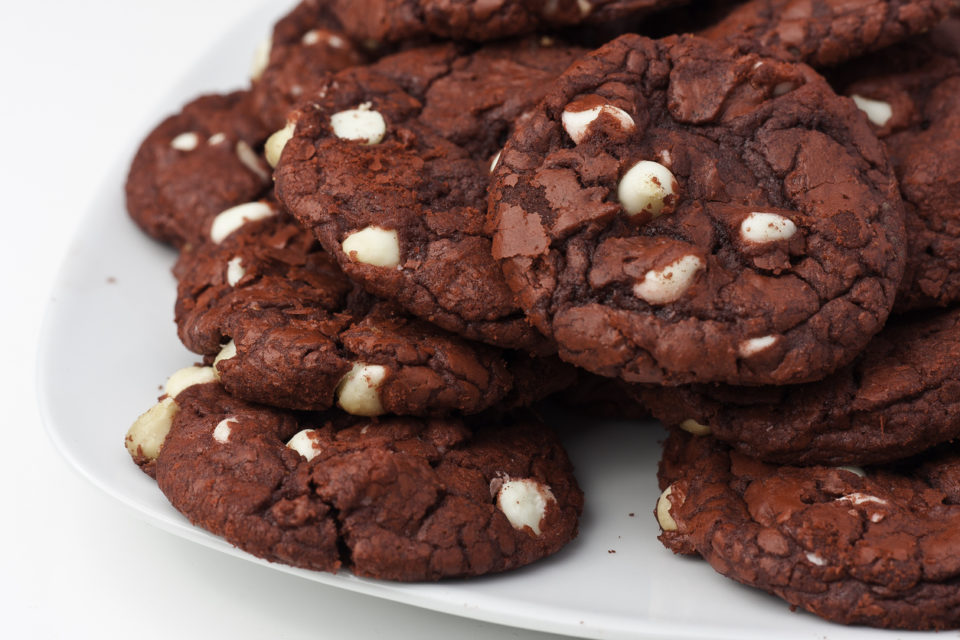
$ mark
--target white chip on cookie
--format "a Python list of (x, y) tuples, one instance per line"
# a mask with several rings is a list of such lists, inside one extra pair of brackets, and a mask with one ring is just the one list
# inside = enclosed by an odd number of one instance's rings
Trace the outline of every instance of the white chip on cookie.
[(648, 271), (642, 280), (634, 285), (633, 290), (634, 295), (653, 305), (667, 304), (680, 298), (693, 282), (697, 273), (706, 266), (698, 256), (692, 255), (686, 255), (661, 269)]
[(135, 457), (142, 456), (150, 461), (156, 459), (163, 445), (165, 439), (172, 425), (173, 420), (179, 408), (172, 397), (168, 397), (155, 404), (152, 408), (137, 418), (126, 434), (125, 445), (131, 455)]
[(397, 267), (400, 263), (400, 251), (397, 231), (392, 229), (386, 229), (376, 226), (370, 226), (349, 235), (342, 242), (342, 249), (353, 261), (380, 267)]
[(333, 114), (330, 119), (330, 124), (335, 135), (341, 139), (362, 141), (366, 144), (377, 144), (382, 140), (386, 132), (386, 124), (382, 114), (372, 109), (372, 103), (366, 102), (353, 109), (346, 110)]
[(557, 502), (549, 486), (532, 479), (508, 479), (502, 483), (497, 494), (496, 504), (514, 528), (520, 530), (528, 526), (537, 537), (542, 533), (541, 526), (548, 504)]
[(312, 459), (322, 451), (316, 444), (314, 437), (317, 431), (313, 429), (304, 429), (295, 434), (286, 444), (286, 446), (296, 451), (308, 461)]
[(174, 398), (180, 394), (186, 388), (199, 384), (204, 384), (217, 381), (216, 373), (212, 367), (191, 366), (180, 369), (170, 376), (167, 380), (164, 388), (165, 392), (169, 397)]
[(213, 361), (212, 366), (218, 380), (220, 379), (219, 372), (217, 368), (218, 363), (222, 361), (231, 359), (237, 355), (237, 350), (235, 341), (231, 339), (230, 341), (223, 345), (220, 351)]
[(789, 239), (795, 235), (797, 228), (794, 222), (782, 215), (766, 212), (751, 212), (742, 222), (740, 226), (740, 235), (744, 241), (754, 243), (766, 243)]
[(628, 170), (618, 184), (618, 198), (628, 215), (633, 216), (643, 212), (650, 213), (655, 217), (661, 214), (669, 199), (677, 193), (679, 186), (674, 176), (670, 170), (661, 164), (651, 161), (644, 160), (638, 162)]
[(698, 436), (703, 436), (708, 435), (712, 432), (710, 427), (700, 423), (692, 419), (686, 419), (679, 424), (679, 428), (692, 434)]
[(211, 224), (210, 237), (213, 242), (218, 244), (235, 231), (248, 222), (263, 219), (275, 215), (276, 211), (269, 204), (262, 202), (249, 202), (229, 208), (217, 215)]
[(220, 144), (226, 141), (226, 136), (223, 132), (219, 132), (212, 135), (208, 138), (207, 144), (213, 146)]
[(493, 173), (500, 159), (502, 151), (498, 151), (494, 156), (491, 161), (489, 168), (489, 173)]
[(221, 420), (214, 429), (213, 434), (214, 440), (222, 444), (228, 442), (232, 431), (231, 425), (239, 423), (235, 416)]
[(744, 340), (740, 343), (738, 349), (739, 356), (744, 358), (749, 357), (761, 352), (774, 345), (777, 341), (779, 337), (772, 335), (765, 336)]
[(199, 145), (199, 135), (194, 132), (186, 132), (178, 135), (173, 138), (170, 143), (171, 148), (181, 151), (192, 151)]
[(656, 516), (660, 526), (663, 531), (676, 531), (678, 528), (677, 524), (670, 511), (672, 505), (669, 498), (672, 494), (673, 488), (672, 484), (663, 491), (658, 499), (656, 506)]
[(259, 43), (255, 50), (250, 71), (250, 78), (255, 81), (259, 79), (269, 64), (270, 55), (272, 47), (272, 36), (269, 36)]
[(246, 270), (242, 264), (242, 257), (236, 256), (228, 261), (227, 268), (227, 283), (231, 286), (235, 286), (246, 274)]
[(632, 131), (635, 127), (635, 123), (632, 117), (625, 111), (613, 105), (603, 104), (584, 110), (565, 110), (561, 116), (561, 121), (565, 130), (574, 142), (578, 144), (586, 137), (591, 124), (602, 115), (612, 116), (618, 123), (621, 129), (625, 131)]
[(379, 389), (386, 376), (386, 368), (380, 365), (361, 363), (355, 363), (350, 371), (339, 382), (336, 392), (338, 405), (349, 414), (363, 416), (373, 416), (382, 415), (385, 411), (380, 400)]
[(883, 101), (875, 100), (854, 94), (850, 96), (858, 108), (865, 113), (869, 121), (879, 127), (885, 126), (893, 116), (891, 104)]
[(284, 128), (275, 132), (267, 139), (264, 150), (266, 160), (271, 167), (276, 167), (278, 163), (284, 148), (289, 140), (293, 137), (296, 126), (296, 122), (288, 122)]
[(248, 143), (241, 140), (236, 143), (235, 151), (240, 162), (263, 181), (266, 182), (270, 180), (271, 174), (264, 166), (260, 158)]

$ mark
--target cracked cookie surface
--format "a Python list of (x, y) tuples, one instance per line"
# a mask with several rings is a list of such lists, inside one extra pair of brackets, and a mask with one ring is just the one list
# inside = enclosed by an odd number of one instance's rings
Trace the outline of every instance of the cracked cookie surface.
[(153, 468), (158, 485), (174, 507), (195, 523), (259, 558), (323, 572), (347, 568), (356, 575), (405, 581), (481, 575), (520, 567), (559, 550), (576, 535), (583, 500), (567, 457), (553, 433), (540, 423), (524, 419), (472, 428), (461, 420), (391, 418), (374, 421), (333, 414), (298, 414), (246, 403), (227, 394), (217, 382), (190, 386), (175, 396), (176, 408)]
[(782, 384), (816, 380), (851, 360), (884, 324), (902, 275), (905, 252), (902, 201), (883, 148), (851, 101), (836, 96), (822, 78), (806, 66), (737, 53), (691, 35), (657, 40), (625, 35), (582, 59), (557, 79), (541, 105), (515, 129), (499, 159), (491, 187), (492, 249), (528, 317), (542, 333), (556, 340), (562, 358), (601, 375), (660, 385), (712, 380), (743, 384)]
[(676, 553), (701, 555), (718, 573), (770, 593), (826, 619), (842, 623), (906, 629), (945, 629), (960, 626), (960, 507), (957, 481), (960, 459), (956, 447), (933, 451), (910, 463), (888, 468), (782, 467), (763, 464), (732, 451), (714, 439), (674, 431), (665, 444), (659, 472), (662, 495), (656, 511), (662, 530), (660, 541)]

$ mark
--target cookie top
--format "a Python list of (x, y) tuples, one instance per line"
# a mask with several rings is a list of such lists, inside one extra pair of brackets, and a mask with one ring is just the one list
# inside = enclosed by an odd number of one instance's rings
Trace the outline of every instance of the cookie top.
[(864, 110), (873, 128), (885, 143), (898, 179), (906, 208), (906, 224), (909, 249), (904, 279), (897, 296), (896, 311), (947, 305), (960, 300), (960, 20), (951, 19), (942, 23), (928, 34), (853, 63), (837, 72), (836, 84)]
[(602, 23), (638, 17), (668, 6), (679, 4), (684, 0), (504, 0), (489, 3), (481, 0), (459, 0), (452, 2), (445, 0), (332, 0), (331, 7), (348, 32), (357, 38), (391, 42), (434, 36), (447, 39), (484, 41), (531, 33), (544, 28), (570, 26), (585, 23)]
[[(160, 488), (173, 505), (193, 522), (252, 554), (268, 560), (321, 571), (351, 570), (355, 575), (402, 581), (427, 580), (494, 573), (524, 565), (555, 552), (576, 536), (582, 498), (568, 460), (556, 436), (546, 426), (527, 417), (473, 428), (460, 419), (360, 419), (338, 414), (297, 414), (247, 403), (228, 395), (218, 383), (194, 384), (163, 401), (137, 421), (128, 434), (127, 445), (136, 460), (153, 472)], [(161, 442), (145, 451), (142, 443)]]
[(454, 44), (415, 49), (385, 58), (373, 65), (342, 71), (296, 115), (296, 131), (284, 147), (275, 175), (277, 195), (305, 226), (313, 230), (347, 275), (375, 295), (395, 301), (410, 312), (454, 333), (495, 345), (544, 352), (551, 346), (527, 323), (490, 252), (490, 240), (483, 232), (490, 164), (514, 122), (534, 106), (548, 83), (574, 59), (579, 50), (534, 39), (485, 47), (464, 56)]
[(737, 581), (762, 589), (824, 618), (841, 623), (905, 629), (945, 629), (960, 626), (960, 559), (960, 508), (957, 479), (960, 468), (960, 455), (954, 447), (895, 468), (781, 467), (763, 464), (731, 451), (714, 440), (675, 431), (666, 442), (658, 476), (664, 491), (656, 510), (662, 530), (660, 541), (676, 553), (699, 554), (719, 572)]
[(823, 380), (801, 385), (753, 388), (722, 385), (694, 385), (673, 388), (645, 389), (638, 396), (654, 415), (670, 426), (684, 426), (699, 432), (707, 431), (747, 455), (772, 462), (795, 464), (872, 464), (901, 459), (960, 436), (960, 308), (931, 315), (902, 317), (891, 321), (856, 360)]
[(202, 96), (190, 102), (178, 113), (162, 121), (142, 142), (132, 162), (126, 181), (126, 204), (130, 216), (150, 236), (178, 247), (201, 241), (208, 233), (211, 220), (226, 208), (262, 197), (270, 185), (270, 168), (256, 151), (269, 134), (254, 113), (249, 92), (239, 91), (231, 94)]
[(956, 0), (859, 0), (855, 2), (844, 0), (750, 0), (735, 8), (718, 23), (700, 32), (705, 37), (733, 42), (742, 50), (768, 54), (819, 67), (834, 65), (900, 41), (912, 35), (923, 33), (960, 6)]
[(520, 303), (536, 327), (557, 342), (561, 358), (599, 374), (635, 382), (677, 384), (695, 381), (723, 381), (742, 384), (782, 384), (818, 379), (852, 359), (884, 324), (902, 275), (905, 250), (901, 200), (883, 148), (851, 101), (835, 96), (825, 81), (808, 67), (749, 54), (740, 55), (692, 35), (653, 40), (627, 34), (585, 57), (560, 76), (542, 103), (514, 132), (500, 157), (490, 192), (494, 232), (492, 249)]
[(330, 10), (329, 2), (317, 0), (303, 0), (288, 14), (278, 21), (267, 41), (262, 44), (253, 66), (251, 90), (253, 109), (271, 132), (285, 127), (288, 113), (306, 96), (310, 96), (322, 87), (326, 74), (370, 61), (372, 52), (354, 41), (344, 32), (340, 23)]

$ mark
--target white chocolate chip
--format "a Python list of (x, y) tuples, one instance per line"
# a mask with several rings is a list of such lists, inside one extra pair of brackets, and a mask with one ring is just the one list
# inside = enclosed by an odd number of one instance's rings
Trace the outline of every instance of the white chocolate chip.
[(192, 151), (199, 145), (199, 135), (194, 132), (186, 132), (178, 135), (171, 140), (170, 144), (171, 148), (181, 151)]
[(548, 503), (557, 502), (549, 487), (532, 479), (508, 479), (501, 485), (497, 495), (497, 505), (514, 528), (520, 530), (528, 526), (536, 536), (541, 535), (541, 523), (544, 517)]
[(763, 212), (751, 212), (743, 221), (740, 226), (740, 235), (745, 242), (766, 243), (789, 239), (795, 235), (797, 228), (792, 220), (778, 214)]
[(817, 566), (823, 566), (826, 564), (826, 560), (821, 556), (817, 553), (813, 552), (806, 552), (806, 557), (809, 562)]
[(169, 397), (174, 398), (187, 388), (199, 384), (203, 384), (218, 381), (213, 367), (206, 367), (192, 366), (178, 370), (167, 379), (165, 386), (165, 392)]
[(247, 142), (241, 140), (237, 142), (235, 149), (239, 160), (252, 172), (265, 182), (270, 180), (270, 173), (264, 167), (259, 156), (253, 150)]
[(265, 156), (268, 163), (271, 167), (276, 167), (278, 163), (284, 148), (288, 141), (293, 137), (296, 125), (296, 122), (288, 122), (285, 127), (273, 133), (267, 140), (265, 144)]
[(334, 34), (330, 34), (327, 39), (327, 44), (333, 48), (340, 49), (344, 48), (346, 45), (346, 41), (339, 36)]
[(218, 369), (217, 368), (217, 364), (222, 361), (231, 359), (237, 355), (237, 350), (235, 342), (232, 339), (224, 345), (221, 350), (215, 358), (212, 364), (212, 368), (213, 368), (218, 380), (220, 378)]
[(214, 440), (220, 443), (224, 443), (228, 442), (231, 434), (231, 425), (239, 423), (235, 417), (231, 417), (222, 420), (217, 424), (213, 432), (213, 436)]
[(380, 113), (371, 109), (372, 105), (369, 101), (353, 109), (343, 111), (333, 114), (329, 120), (334, 133), (337, 137), (342, 139), (362, 141), (366, 144), (377, 144), (382, 140), (386, 132), (386, 122)]
[(342, 250), (354, 261), (380, 267), (397, 267), (400, 262), (400, 252), (397, 231), (374, 226), (370, 226), (349, 235), (342, 241)]
[(491, 174), (494, 171), (499, 161), (502, 151), (498, 151), (493, 158), (490, 164), (489, 171)]
[(686, 419), (678, 425), (683, 430), (697, 436), (703, 436), (711, 434), (711, 428), (692, 419)]
[(562, 114), (561, 119), (563, 127), (574, 142), (578, 144), (585, 138), (592, 123), (599, 118), (601, 114), (606, 114), (615, 118), (623, 131), (632, 131), (635, 127), (635, 122), (627, 112), (613, 105), (605, 104), (581, 111), (573, 111), (565, 110)]
[(792, 91), (797, 87), (791, 82), (783, 82), (774, 86), (773, 91), (773, 95), (776, 97), (784, 95)]
[(850, 96), (858, 108), (865, 113), (869, 121), (879, 127), (884, 127), (893, 115), (891, 105), (887, 102), (875, 100), (856, 95)]
[(837, 501), (848, 500), (857, 506), (867, 503), (874, 503), (882, 505), (889, 504), (886, 500), (871, 495), (858, 492), (854, 492), (843, 496), (837, 499)]
[(312, 46), (320, 41), (320, 32), (317, 30), (312, 30), (303, 35), (301, 40), (302, 44), (308, 46)]
[(738, 351), (740, 357), (745, 358), (752, 356), (768, 348), (777, 342), (778, 337), (773, 335), (766, 336), (748, 339), (741, 342)]
[(672, 163), (672, 157), (671, 152), (667, 149), (663, 149), (658, 152), (661, 162), (664, 166), (669, 167)]
[(650, 212), (655, 218), (663, 210), (667, 198), (675, 194), (678, 187), (675, 177), (665, 166), (655, 162), (643, 160), (635, 164), (623, 177), (618, 186), (618, 198), (628, 215), (632, 216), (644, 212)]
[(661, 529), (664, 531), (676, 531), (678, 527), (676, 522), (670, 513), (671, 505), (669, 498), (672, 493), (673, 485), (670, 485), (663, 491), (658, 499), (656, 506), (656, 516)]
[(227, 268), (227, 281), (230, 286), (235, 286), (246, 274), (246, 270), (242, 264), (242, 257), (237, 256), (228, 261)]
[(219, 132), (210, 136), (207, 142), (209, 145), (214, 146), (220, 144), (226, 140), (226, 136), (223, 132)]
[(546, 48), (551, 47), (555, 45), (555, 39), (549, 36), (541, 36), (539, 42), (540, 46)]
[(275, 215), (276, 211), (269, 204), (261, 202), (249, 202), (232, 207), (222, 212), (215, 217), (211, 225), (210, 237), (214, 243), (219, 244), (232, 233), (248, 222), (263, 219)]
[(577, 5), (580, 11), (581, 17), (585, 17), (589, 15), (592, 11), (593, 7), (589, 0), (577, 0)]
[(269, 64), (270, 55), (272, 47), (272, 36), (269, 36), (261, 42), (254, 51), (254, 55), (250, 71), (250, 78), (255, 81), (259, 79)]
[(286, 444), (286, 446), (296, 451), (309, 461), (322, 451), (316, 444), (313, 438), (317, 431), (313, 429), (305, 429), (295, 434)]
[(866, 472), (863, 468), (856, 466), (840, 466), (836, 469), (844, 470), (852, 473), (860, 477), (866, 477)]
[(651, 304), (656, 305), (669, 303), (679, 299), (692, 283), (697, 273), (704, 268), (704, 263), (700, 258), (694, 255), (687, 255), (671, 263), (662, 269), (649, 271), (644, 275), (644, 279), (633, 286), (633, 294)]
[(127, 432), (125, 440), (126, 447), (132, 456), (142, 456), (150, 460), (156, 459), (163, 444), (165, 438), (171, 427), (173, 419), (179, 408), (172, 397), (167, 397), (140, 416), (136, 420)]
[(874, 512), (870, 517), (871, 522), (875, 523), (879, 523), (880, 522), (885, 518), (885, 514), (878, 512)]
[(337, 388), (338, 403), (341, 408), (349, 414), (363, 416), (376, 416), (385, 413), (379, 397), (379, 388), (387, 374), (384, 366), (361, 363), (355, 363), (352, 368), (340, 381)]

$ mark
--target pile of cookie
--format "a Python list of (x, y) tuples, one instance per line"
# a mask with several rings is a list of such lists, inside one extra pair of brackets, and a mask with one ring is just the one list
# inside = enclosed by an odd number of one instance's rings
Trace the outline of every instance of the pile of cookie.
[(132, 425), (125, 442), (134, 460), (188, 519), (257, 556), (301, 567), (398, 580), (430, 580), (503, 571), (554, 553), (575, 536), (584, 499), (560, 441), (532, 408), (552, 394), (634, 417), (642, 406), (671, 429), (660, 466), (661, 497), (656, 508), (663, 544), (677, 553), (699, 554), (722, 573), (834, 621), (900, 628), (960, 627), (960, 485), (960, 352), (960, 25), (958, 0), (717, 0), (686, 5), (682, 0), (390, 1), (304, 0), (276, 24), (256, 58), (249, 89), (197, 98), (148, 134), (132, 163), (127, 183), (128, 212), (148, 235), (179, 248), (175, 318), (179, 337), (204, 363), (173, 373), (159, 402)]

